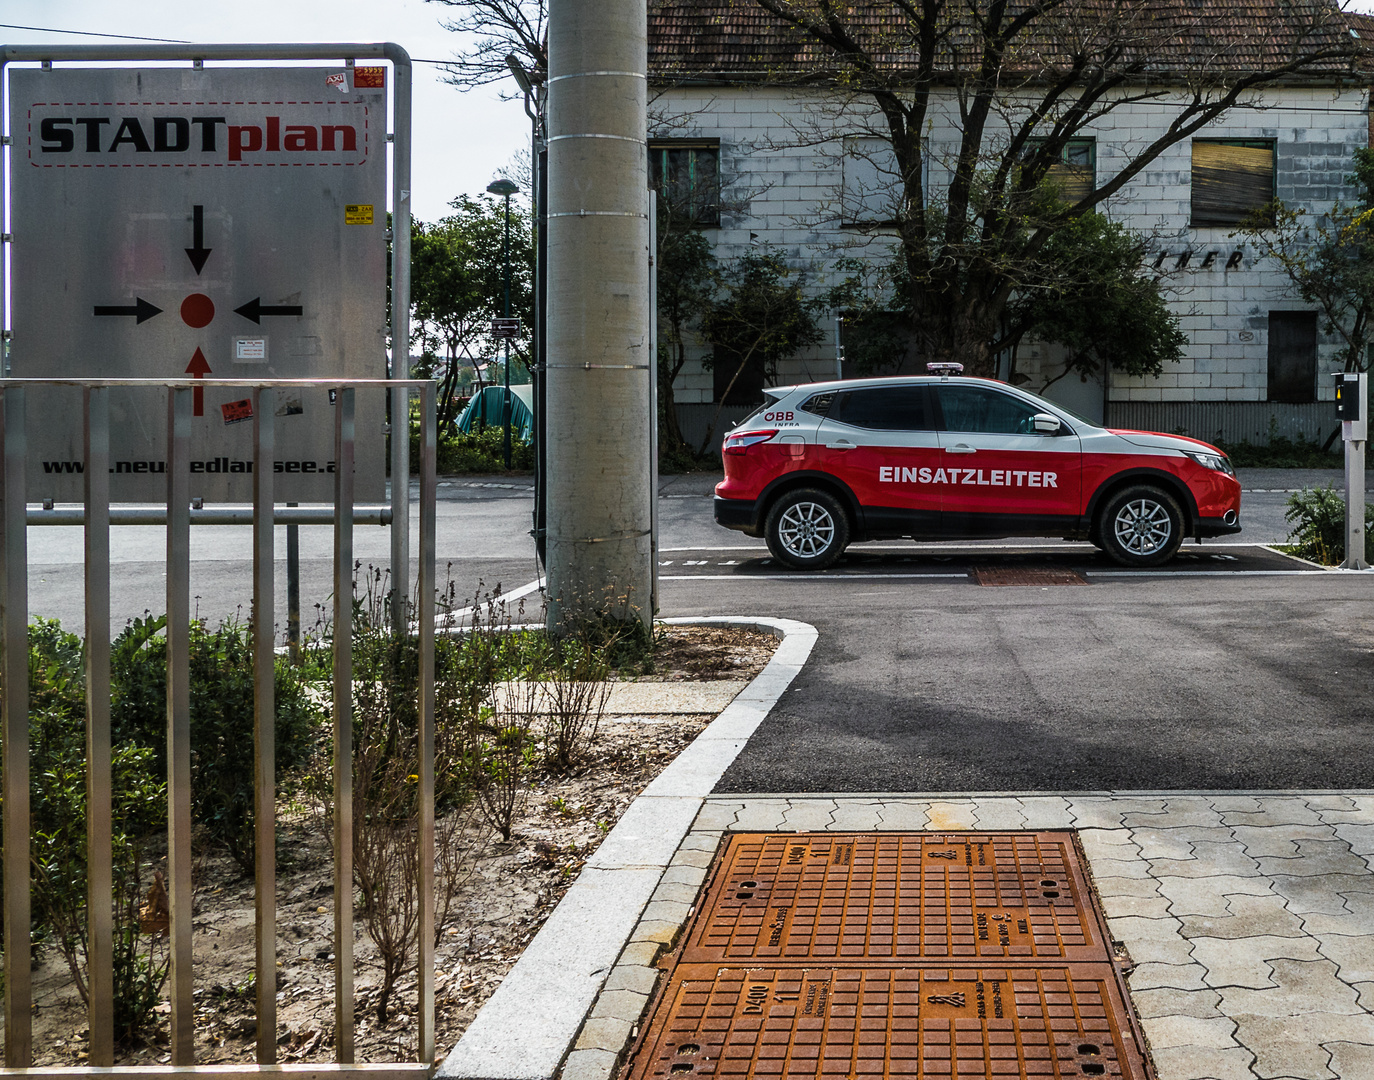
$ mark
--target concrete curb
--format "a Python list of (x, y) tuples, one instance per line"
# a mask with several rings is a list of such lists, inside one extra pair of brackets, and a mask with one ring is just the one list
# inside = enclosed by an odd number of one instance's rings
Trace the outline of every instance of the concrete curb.
[[(748, 629), (776, 636), (781, 642), (768, 665), (627, 809), (529, 946), (438, 1069), (437, 1076), (473, 1080), (549, 1080), (558, 1073), (576, 1040), (584, 1068), (616, 1055), (595, 1047), (627, 1039), (653, 987), (655, 959), (677, 934), (715, 852), (680, 850), (705, 800), (741, 748), (803, 667), (819, 634), (808, 624), (786, 619), (711, 617), (662, 620), (666, 625), (709, 625)], [(571, 1061), (565, 1075), (571, 1080), (577, 1070)]]

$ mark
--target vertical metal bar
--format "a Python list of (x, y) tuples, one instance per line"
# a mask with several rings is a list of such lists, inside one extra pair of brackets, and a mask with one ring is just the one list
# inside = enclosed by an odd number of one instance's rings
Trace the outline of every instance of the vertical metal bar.
[[(299, 526), (293, 523), (286, 526), (287, 596), (287, 633), (290, 656), (293, 664), (300, 664), (301, 631), (300, 626), (300, 565)], [(294, 502), (287, 502), (287, 507), (299, 505)]]
[(108, 1068), (114, 1065), (113, 1034), (113, 914), (110, 677), (109, 389), (84, 387), (84, 494), (86, 693), (88, 938), (87, 955), (88, 981), (89, 1065)]
[(431, 1064), (435, 1058), (435, 993), (434, 989), (435, 909), (435, 776), (435, 640), (436, 464), (436, 386), (430, 381), (420, 391), (421, 417), (418, 589), (417, 604), (419, 663), (418, 713), (419, 721), (419, 936), (418, 959), (419, 1061)]
[(32, 1059), (31, 1011), (29, 714), (27, 624), (27, 592), (25, 391), (18, 386), (0, 390), (0, 444), (3, 448), (3, 461), (0, 465), (0, 511), (3, 515), (3, 537), (0, 541), (0, 613), (4, 679), (3, 810), (4, 958), (5, 1063), (8, 1068), (28, 1068)]
[(335, 410), (335, 482), (333, 656), (334, 778), (334, 944), (335, 966), (335, 1051), (338, 1064), (354, 1063), (353, 942), (352, 653), (352, 607), (355, 390), (350, 387), (337, 390)]
[(650, 295), (649, 320), (650, 430), (649, 434), (651, 587), (647, 624), (652, 628), (654, 618), (659, 612), (659, 513), (658, 498), (659, 476), (659, 431), (660, 427), (658, 310), (657, 305), (658, 281), (658, 224), (656, 191), (650, 187), (647, 192), (647, 205), (649, 220), (649, 287)]
[(272, 388), (258, 387), (253, 390), (254, 442), (253, 591), (254, 713), (255, 912), (257, 1033), (256, 1060), (259, 1065), (276, 1064), (275, 826), (274, 619), (274, 394)]
[(190, 590), (189, 577), (190, 488), (189, 473), (192, 391), (188, 388), (171, 388), (168, 395), (168, 468), (166, 585), (167, 593), (167, 732), (170, 943), (171, 1065), (184, 1066), (194, 1064), (194, 1019), (192, 955), (191, 760), (189, 709)]
[[(411, 124), (412, 69), (408, 55), (387, 50), (393, 61), (395, 82), (393, 144), (392, 371), (392, 379), (409, 378), (409, 326), (411, 230)], [(409, 390), (394, 385), (391, 392), (391, 454), (392, 496), (391, 571), (393, 590), (393, 621), (396, 634), (404, 634), (409, 583)]]

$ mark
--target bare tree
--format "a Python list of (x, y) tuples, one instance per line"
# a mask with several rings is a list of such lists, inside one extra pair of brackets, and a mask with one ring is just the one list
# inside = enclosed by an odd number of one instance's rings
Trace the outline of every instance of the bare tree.
[[(442, 21), (443, 28), (467, 37), (471, 42), (446, 69), (446, 81), (462, 90), (498, 83), (512, 76), (505, 57), (514, 55), (537, 82), (541, 82), (548, 71), (547, 48), (547, 0), (427, 0), (454, 9), (452, 17)], [(502, 97), (513, 99), (523, 96), (513, 81)]]
[[(1360, 46), (1337, 7), (1325, 0), (1274, 0), (1270, 18), (1240, 17), (1225, 4), (1172, 0), (873, 0), (858, 4), (829, 0), (656, 0), (656, 19), (695, 19), (710, 30), (655, 59), (656, 76), (665, 82), (722, 67), (718, 42), (749, 40), (749, 59), (735, 63), (731, 77), (825, 89), (832, 108), (848, 109), (856, 131), (866, 119), (889, 150), (894, 191), (892, 220), (881, 224), (896, 231), (898, 305), (908, 313), (920, 351), (929, 359), (959, 359), (978, 374), (990, 374), (1007, 334), (1006, 307), (1020, 289), (1050, 287), (1041, 250), (1059, 227), (1125, 190), (1161, 154), (1236, 107), (1259, 107), (1255, 91), (1286, 79), (1316, 74), (1328, 80), (1352, 69)], [(1049, 180), (1072, 139), (1115, 112), (1145, 102), (1166, 104), (1171, 115), (1130, 150), (1119, 168), (1068, 198)], [(759, 12), (772, 17), (760, 33)], [(939, 145), (931, 131), (949, 136)]]

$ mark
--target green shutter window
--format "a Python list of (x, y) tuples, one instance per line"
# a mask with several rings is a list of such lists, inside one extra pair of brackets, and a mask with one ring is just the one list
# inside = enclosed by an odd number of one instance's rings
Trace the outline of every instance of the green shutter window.
[[(1238, 224), (1269, 206), (1274, 198), (1274, 171), (1275, 149), (1272, 140), (1194, 140), (1192, 148), (1191, 225), (1196, 226), (1228, 226)], [(1268, 218), (1269, 225), (1273, 221), (1271, 212)]]
[(660, 198), (660, 206), (676, 217), (701, 227), (717, 227), (720, 220), (719, 140), (654, 140), (649, 143), (650, 183)]

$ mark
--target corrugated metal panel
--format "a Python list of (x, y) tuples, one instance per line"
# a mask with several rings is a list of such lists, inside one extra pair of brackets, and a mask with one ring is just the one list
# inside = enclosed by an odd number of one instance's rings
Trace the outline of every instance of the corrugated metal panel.
[(722, 408), (716, 403), (678, 403), (676, 406), (680, 428), (687, 443), (695, 450), (700, 449), (719, 408), (720, 416), (716, 431), (708, 450), (717, 449), (727, 431), (754, 411), (755, 406), (726, 406)]
[(1334, 405), (1330, 402), (1291, 404), (1260, 402), (1130, 402), (1111, 401), (1107, 411), (1107, 426), (1185, 435), (1206, 441), (1266, 445), (1275, 437), (1322, 443), (1339, 423), (1333, 417)]

